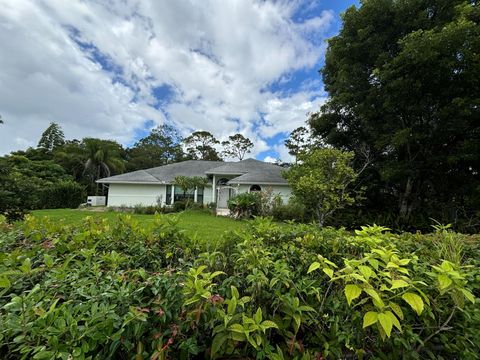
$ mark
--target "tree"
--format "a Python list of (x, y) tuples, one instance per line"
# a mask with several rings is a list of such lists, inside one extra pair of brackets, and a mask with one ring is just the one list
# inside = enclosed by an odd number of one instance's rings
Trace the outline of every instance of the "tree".
[(171, 163), (181, 161), (184, 157), (183, 151), (181, 145), (182, 139), (176, 128), (170, 125), (164, 124), (153, 129), (149, 135), (139, 140), (132, 148), (128, 150), (128, 154), (129, 160), (127, 164), (128, 171), (131, 171), (159, 166), (165, 165)]
[(85, 138), (83, 141), (86, 153), (86, 160), (84, 166), (84, 173), (89, 177), (92, 189), (93, 187), (97, 195), (104, 193), (104, 189), (100, 190), (99, 183), (95, 184), (95, 181), (101, 178), (111, 176), (113, 172), (122, 172), (124, 169), (124, 161), (121, 156), (122, 147), (117, 143), (113, 141), (90, 138)]
[(74, 139), (75, 140), (67, 140), (64, 145), (58, 147), (54, 149), (52, 153), (54, 162), (62, 166), (68, 174), (70, 174), (76, 181), (88, 185), (90, 180), (84, 178), (85, 172), (85, 163), (87, 160), (88, 155), (84, 143), (78, 140)]
[(340, 150), (331, 148), (332, 149), (314, 149), (307, 152), (303, 152), (298, 155), (299, 162), (291, 167), (284, 175), (291, 187), (295, 197), (317, 216), (318, 226), (322, 227), (326, 219), (339, 209), (354, 203), (356, 197), (354, 192), (348, 187), (354, 182), (358, 175), (351, 166), (352, 161), (354, 156), (354, 152), (344, 152)]
[(220, 143), (210, 132), (204, 131), (196, 131), (183, 140), (186, 147), (187, 152), (192, 159), (205, 160), (221, 161), (222, 160), (215, 147), (217, 145)]
[(65, 140), (64, 134), (61, 128), (57, 123), (51, 122), (47, 129), (43, 132), (37, 147), (51, 151), (55, 148), (64, 144)]
[(189, 199), (187, 196), (188, 190), (193, 190), (204, 187), (208, 184), (208, 180), (205, 178), (196, 176), (192, 177), (184, 176), (176, 176), (174, 179), (174, 185), (182, 189), (183, 193), (183, 199), (186, 200), (185, 208), (188, 208)]
[[(358, 155), (361, 148), (368, 148), (374, 159), (374, 166), (362, 175), (362, 180), (369, 185), (370, 208), (399, 220), (403, 224), (421, 228), (423, 219), (433, 217), (443, 222), (457, 222), (460, 212), (467, 217), (474, 215), (480, 203), (472, 202), (479, 185), (480, 155), (480, 101), (479, 90), (480, 66), (478, 60), (480, 49), (480, 8), (476, 2), (464, 0), (418, 1), (364, 1), (360, 8), (351, 7), (343, 16), (343, 26), (338, 36), (329, 40), (325, 66), (322, 70), (325, 87), (331, 97), (321, 109), (310, 117), (310, 124), (316, 135), (335, 147), (353, 151)], [(392, 202), (397, 204), (392, 210)]]
[(222, 145), (224, 148), (223, 153), (223, 157), (236, 158), (239, 160), (243, 160), (246, 154), (251, 152), (254, 145), (249, 139), (240, 134), (230, 135), (227, 141), (222, 141)]
[(312, 147), (315, 143), (310, 130), (303, 126), (295, 129), (290, 133), (289, 138), (285, 141), (285, 145), (289, 151), (289, 154), (295, 157), (295, 161), (296, 163), (299, 154), (306, 151)]
[[(19, 209), (26, 210), (43, 208), (48, 207), (48, 203), (45, 202), (47, 191), (53, 187), (61, 183), (67, 182), (71, 183), (72, 178), (66, 174), (62, 167), (49, 160), (30, 160), (24, 156), (16, 155), (11, 155), (0, 158), (0, 213), (10, 209)], [(78, 202), (83, 199), (77, 197)]]

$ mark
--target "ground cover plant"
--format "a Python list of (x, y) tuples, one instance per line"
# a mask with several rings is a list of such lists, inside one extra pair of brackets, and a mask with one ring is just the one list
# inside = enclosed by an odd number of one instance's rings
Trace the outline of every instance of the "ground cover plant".
[(398, 359), (452, 358), (475, 359), (480, 350), (480, 313), (477, 297), (480, 291), (479, 254), (478, 235), (461, 235), (439, 225), (432, 234), (392, 234), (380, 226), (365, 227), (353, 233), (342, 230), (290, 223), (279, 225), (268, 219), (257, 218), (246, 226), (213, 241), (190, 236), (179, 228), (177, 216), (157, 214), (151, 222), (139, 222), (140, 217), (117, 215), (113, 218), (92, 217), (70, 222), (31, 216), (21, 223), (0, 226), (0, 359), (227, 359), (336, 359), (345, 358)]

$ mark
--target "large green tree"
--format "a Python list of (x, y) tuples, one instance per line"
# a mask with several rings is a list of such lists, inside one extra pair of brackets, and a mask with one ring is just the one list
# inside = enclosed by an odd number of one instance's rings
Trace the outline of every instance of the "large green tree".
[(196, 131), (189, 136), (183, 140), (188, 154), (192, 159), (203, 160), (209, 160), (220, 161), (221, 159), (220, 155), (215, 147), (220, 143), (210, 132), (206, 131)]
[(42, 134), (37, 147), (51, 151), (57, 147), (63, 145), (65, 142), (65, 137), (63, 131), (59, 125), (55, 122), (51, 122), (47, 128)]
[(315, 134), (334, 146), (359, 153), (366, 148), (374, 158), (372, 170), (365, 173), (369, 187), (370, 206), (383, 214), (389, 212), (404, 225), (420, 226), (423, 218), (434, 217), (441, 221), (457, 221), (460, 214), (466, 218), (473, 216), (479, 204), (474, 194), (479, 189), (480, 152), (480, 7), (477, 1), (455, 0), (414, 0), (410, 1), (364, 0), (359, 8), (351, 7), (343, 16), (343, 26), (338, 36), (329, 40), (325, 66), (322, 70), (323, 79), (330, 98), (320, 111), (311, 116), (310, 122)]
[(184, 158), (183, 150), (181, 145), (182, 139), (176, 128), (170, 125), (164, 124), (153, 129), (149, 135), (139, 140), (132, 148), (128, 149), (128, 158), (127, 169), (131, 171), (159, 166), (180, 161)]

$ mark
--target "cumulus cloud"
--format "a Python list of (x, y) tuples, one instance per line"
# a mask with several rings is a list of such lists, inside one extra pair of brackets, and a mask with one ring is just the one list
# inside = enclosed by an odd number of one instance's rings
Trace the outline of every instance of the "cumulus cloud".
[[(60, 123), (69, 139), (93, 136), (115, 139), (125, 144), (131, 142), (135, 132), (150, 120), (157, 124), (167, 121), (174, 123), (185, 134), (198, 129), (210, 131), (223, 140), (234, 132), (240, 132), (255, 142), (254, 156), (270, 148), (266, 140), (280, 133), (286, 133), (303, 124), (306, 113), (316, 110), (325, 97), (318, 82), (305, 82), (285, 93), (271, 88), (297, 71), (317, 67), (323, 51), (325, 33), (333, 20), (333, 12), (323, 10), (301, 20), (294, 18), (306, 5), (301, 1), (281, 1), (213, 0), (194, 3), (188, 0), (168, 1), (78, 1), (48, 0), (37, 1), (19, 0), (14, 1), (0, 0), (0, 111), (6, 123), (0, 127), (0, 154), (36, 143), (41, 133), (51, 120)], [(164, 90), (160, 96), (155, 90), (160, 88)]]

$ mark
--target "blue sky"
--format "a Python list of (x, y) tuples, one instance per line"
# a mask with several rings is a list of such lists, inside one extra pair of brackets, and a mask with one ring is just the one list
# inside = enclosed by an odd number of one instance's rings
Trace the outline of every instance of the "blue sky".
[(6, 122), (0, 130), (0, 154), (34, 145), (51, 120), (60, 123), (68, 139), (90, 136), (113, 139), (128, 147), (149, 132), (152, 127), (164, 123), (175, 125), (185, 136), (196, 130), (208, 130), (221, 140), (238, 131), (249, 138), (256, 144), (252, 156), (262, 160), (289, 159), (283, 143), (288, 133), (305, 122), (308, 112), (316, 111), (327, 98), (318, 71), (324, 62), (325, 40), (337, 33), (340, 27), (340, 13), (358, 1), (301, 1), (213, 0), (193, 2), (187, 0), (169, 1), (104, 1), (20, 0), (14, 1), (0, 0), (0, 82), (0, 113)]

